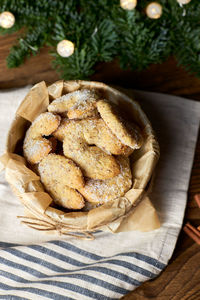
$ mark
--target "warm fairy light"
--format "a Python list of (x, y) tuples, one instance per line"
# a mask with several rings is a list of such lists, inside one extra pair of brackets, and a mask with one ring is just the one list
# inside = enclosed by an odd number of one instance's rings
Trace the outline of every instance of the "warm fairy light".
[(146, 13), (149, 18), (153, 19), (157, 19), (161, 17), (162, 13), (162, 7), (159, 3), (155, 2), (153, 2), (149, 4), (148, 5), (146, 8)]
[(120, 0), (120, 5), (123, 9), (127, 10), (131, 10), (135, 8), (137, 4), (137, 0)]
[(0, 15), (0, 26), (6, 29), (10, 28), (14, 25), (15, 21), (15, 17), (14, 16), (11, 12), (5, 11), (6, 12), (2, 12)]
[(74, 52), (74, 45), (71, 41), (67, 40), (64, 40), (60, 41), (57, 45), (57, 52), (60, 56), (64, 57), (68, 57), (72, 55)]
[(177, 0), (177, 1), (180, 5), (184, 5), (189, 3), (191, 0)]

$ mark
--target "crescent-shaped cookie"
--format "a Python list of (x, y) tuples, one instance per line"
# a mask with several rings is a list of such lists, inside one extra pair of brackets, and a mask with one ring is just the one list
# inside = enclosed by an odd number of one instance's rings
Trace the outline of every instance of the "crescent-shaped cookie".
[(96, 107), (96, 102), (98, 98), (98, 95), (92, 90), (84, 89), (82, 90), (74, 91), (54, 100), (48, 107), (48, 111), (61, 114), (64, 116), (66, 116), (70, 119), (83, 119), (88, 117), (95, 116), (98, 114)]
[(73, 209), (81, 209), (84, 205), (84, 200), (78, 191), (74, 190), (84, 186), (84, 179), (81, 171), (79, 167), (71, 160), (63, 156), (55, 154), (49, 154), (39, 163), (38, 170), (41, 180), (44, 185), (46, 189), (51, 195), (56, 203), (66, 208)]
[(43, 159), (52, 149), (52, 141), (45, 138), (44, 136), (48, 136), (57, 129), (60, 123), (61, 117), (57, 115), (55, 115), (49, 112), (45, 112), (45, 113), (40, 114), (33, 122), (30, 127), (27, 131), (24, 139), (23, 148), (24, 155), (25, 157), (28, 161), (29, 162), (33, 164), (37, 163)]
[[(89, 145), (95, 145), (101, 149), (105, 152), (109, 154), (120, 155), (124, 155), (129, 156), (133, 151), (133, 149), (121, 143), (119, 139), (114, 135), (105, 123), (101, 118), (87, 118), (89, 119), (79, 120), (73, 120), (77, 125), (82, 132), (84, 136), (84, 138)], [(71, 121), (67, 119), (63, 119), (61, 122), (60, 126), (58, 128), (53, 134), (58, 140), (63, 141), (67, 132), (69, 124)]]
[(136, 149), (140, 148), (142, 143), (142, 139), (141, 135), (136, 127), (130, 130), (123, 120), (117, 113), (114, 106), (109, 103), (110, 102), (103, 100), (101, 100), (97, 102), (97, 109), (103, 119), (107, 125), (120, 141), (124, 144), (132, 148), (132, 149)]
[(120, 166), (120, 174), (119, 174), (113, 178), (105, 180), (101, 180), (87, 179), (84, 187), (79, 189), (79, 192), (84, 196), (86, 200), (94, 204), (102, 204), (119, 197), (123, 196), (130, 188), (132, 184), (132, 174), (131, 174), (129, 158), (124, 156), (117, 156), (116, 159)]
[(63, 149), (64, 155), (74, 161), (79, 165), (82, 170), (84, 175), (87, 177), (95, 179), (104, 179), (111, 178), (119, 174), (120, 170), (118, 164), (113, 156), (105, 152), (99, 148), (93, 145), (90, 146), (85, 139), (82, 125), (78, 122), (74, 120), (69, 120), (65, 125), (64, 133)]

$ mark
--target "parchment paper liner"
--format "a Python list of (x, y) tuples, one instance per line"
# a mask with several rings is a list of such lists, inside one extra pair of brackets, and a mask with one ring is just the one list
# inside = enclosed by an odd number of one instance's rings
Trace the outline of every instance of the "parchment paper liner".
[[(28, 94), (22, 102), (17, 111), (8, 134), (6, 149), (6, 153), (0, 158), (3, 168), (5, 168), (6, 179), (9, 183), (13, 191), (21, 201), (25, 208), (25, 213), (24, 217), (20, 217), (22, 222), (31, 227), (38, 230), (48, 232), (57, 232), (82, 238), (93, 238), (91, 233), (98, 230), (110, 231), (114, 233), (133, 230), (148, 231), (161, 227), (159, 221), (156, 211), (148, 197), (150, 182), (154, 169), (159, 157), (159, 146), (149, 121), (137, 102), (136, 102), (123, 93), (102, 83), (86, 81), (64, 81), (60, 80), (47, 88), (45, 82), (41, 82), (32, 87)], [(141, 149), (135, 151), (131, 156), (131, 165), (133, 177), (133, 186), (124, 196), (104, 204), (87, 212), (73, 212), (67, 213), (49, 206), (53, 200), (44, 190), (40, 182), (40, 178), (32, 171), (26, 167), (24, 158), (16, 154), (18, 146), (23, 139), (26, 131), (31, 122), (41, 113), (45, 111), (50, 101), (68, 92), (76, 90), (82, 88), (97, 89), (105, 98), (121, 107), (126, 112), (130, 119), (134, 120), (141, 127), (144, 137), (144, 143)]]

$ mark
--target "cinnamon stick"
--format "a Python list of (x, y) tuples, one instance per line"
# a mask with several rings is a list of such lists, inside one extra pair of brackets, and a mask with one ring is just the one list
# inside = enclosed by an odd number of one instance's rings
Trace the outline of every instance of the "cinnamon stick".
[(186, 223), (186, 226), (189, 228), (200, 238), (200, 233), (198, 229), (193, 226), (189, 223)]
[(192, 224), (187, 223), (184, 227), (183, 229), (188, 235), (190, 237), (198, 244), (200, 245), (200, 233), (196, 228), (191, 225)]

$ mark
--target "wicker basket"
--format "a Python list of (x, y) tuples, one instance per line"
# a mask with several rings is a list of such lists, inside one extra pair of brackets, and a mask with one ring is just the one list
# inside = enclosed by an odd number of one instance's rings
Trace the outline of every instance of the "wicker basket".
[[(78, 81), (59, 81), (55, 83), (47, 88), (45, 82), (39, 83), (32, 88), (19, 107), (8, 134), (6, 149), (7, 153), (4, 159), (6, 167), (6, 179), (10, 184), (14, 192), (21, 201), (25, 208), (25, 216), (21, 217), (21, 221), (31, 227), (38, 230), (52, 233), (56, 231), (62, 234), (79, 236), (84, 235), (91, 238), (91, 233), (98, 230), (110, 229), (114, 233), (124, 220), (135, 208), (138, 204), (148, 193), (150, 180), (159, 157), (159, 146), (150, 123), (148, 119), (137, 102), (117, 90), (99, 82), (82, 81)], [(141, 129), (144, 137), (144, 143), (141, 149), (134, 151), (131, 157), (131, 167), (133, 178), (133, 183), (132, 187), (124, 196), (108, 202), (87, 212), (71, 212), (67, 213), (51, 206), (52, 200), (48, 193), (41, 189), (38, 183), (40, 179), (35, 173), (26, 167), (24, 159), (20, 155), (22, 152), (22, 142), (27, 129), (35, 118), (41, 113), (46, 111), (49, 101), (64, 94), (80, 88), (94, 89), (98, 91), (108, 100), (116, 104), (125, 112), (127, 117), (137, 123)]]

